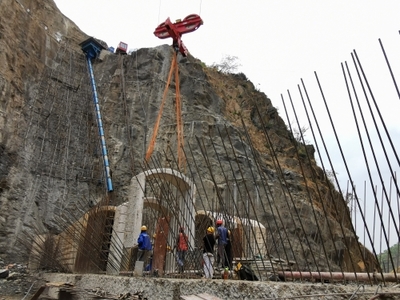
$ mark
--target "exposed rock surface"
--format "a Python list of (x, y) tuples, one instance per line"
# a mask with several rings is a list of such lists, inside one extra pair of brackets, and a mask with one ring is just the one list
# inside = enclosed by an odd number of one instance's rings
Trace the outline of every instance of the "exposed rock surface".
[[(72, 210), (82, 214), (102, 197), (103, 189), (101, 158), (98, 152), (98, 137), (85, 58), (78, 44), (87, 38), (72, 21), (62, 15), (51, 0), (2, 0), (0, 4), (0, 254), (9, 260), (23, 261), (26, 257), (25, 232), (61, 232), (60, 221), (64, 213)], [(199, 138), (209, 150), (214, 146), (224, 155), (219, 158), (210, 152), (209, 157), (217, 183), (223, 183), (225, 179), (219, 168), (229, 170), (231, 161), (236, 160), (243, 168), (243, 177), (255, 182), (262, 181), (260, 174), (251, 175), (249, 165), (254, 166), (254, 161), (248, 161), (247, 154), (252, 148), (244, 138), (243, 119), (256, 151), (255, 157), (263, 161), (262, 171), (268, 179), (268, 185), (277, 211), (281, 212), (289, 237), (293, 239), (293, 249), (300, 249), (306, 238), (310, 240), (309, 251), (321, 251), (321, 239), (328, 241), (341, 252), (347, 245), (357, 258), (359, 244), (353, 234), (346, 204), (338, 193), (330, 190), (331, 185), (313, 159), (313, 146), (300, 145), (296, 150), (291, 135), (269, 99), (257, 90), (244, 74), (227, 75), (206, 67), (200, 60), (190, 56), (179, 59), (181, 95), (185, 142), (193, 151), (193, 160), (202, 161)], [(125, 202), (131, 177), (142, 171), (141, 165), (159, 109), (173, 53), (170, 46), (164, 45), (150, 49), (140, 49), (128, 56), (118, 56), (111, 53), (94, 62), (94, 67), (115, 189), (115, 203)], [(155, 150), (164, 165), (173, 159), (176, 141), (176, 127), (173, 91), (175, 87), (172, 82)], [(195, 176), (205, 179), (204, 190), (199, 190), (199, 197), (215, 188), (206, 166), (202, 164)], [(340, 264), (350, 267), (349, 257), (343, 257), (335, 250), (331, 254), (334, 269)], [(265, 142), (266, 129), (283, 172), (278, 172), (271, 153)], [(222, 140), (229, 136), (237, 157), (225, 154)], [(304, 218), (304, 229), (289, 216), (297, 210), (300, 218)], [(274, 217), (270, 212), (257, 217), (266, 222)], [(309, 217), (315, 213), (309, 201), (309, 192), (317, 210), (315, 219)], [(318, 233), (316, 220), (325, 220), (322, 229)], [(282, 175), (285, 179), (286, 193), (279, 183)], [(310, 257), (308, 262), (326, 268), (323, 261), (313, 263)], [(304, 170), (299, 169), (299, 156), (304, 164)], [(306, 156), (312, 156), (312, 164), (306, 163)], [(294, 201), (287, 204), (288, 192)], [(326, 206), (328, 217), (323, 216)], [(263, 114), (258, 114), (255, 104)], [(276, 232), (282, 228), (270, 228)]]

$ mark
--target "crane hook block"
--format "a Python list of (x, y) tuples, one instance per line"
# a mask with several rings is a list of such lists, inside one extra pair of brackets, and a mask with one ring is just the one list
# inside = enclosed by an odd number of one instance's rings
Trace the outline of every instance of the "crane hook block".
[(186, 48), (181, 39), (182, 34), (192, 32), (198, 29), (202, 24), (203, 26), (203, 21), (199, 15), (195, 14), (191, 14), (186, 17), (182, 20), (178, 20), (174, 23), (171, 22), (170, 18), (167, 18), (167, 20), (159, 25), (154, 31), (154, 35), (161, 39), (163, 39), (171, 37), (173, 40), (173, 47), (180, 52), (183, 56), (187, 56), (188, 52), (187, 48)]

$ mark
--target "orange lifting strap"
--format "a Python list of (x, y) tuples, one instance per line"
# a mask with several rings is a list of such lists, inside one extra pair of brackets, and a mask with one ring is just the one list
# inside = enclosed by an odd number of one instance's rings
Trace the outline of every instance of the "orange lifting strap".
[(171, 80), (173, 71), (175, 70), (175, 75), (176, 97), (176, 109), (177, 131), (177, 135), (178, 167), (181, 168), (184, 163), (184, 157), (183, 148), (184, 144), (183, 139), (183, 126), (181, 114), (181, 103), (180, 94), (179, 77), (179, 73), (177, 59), (177, 53), (178, 52), (174, 51), (174, 55), (171, 64), (166, 86), (163, 95), (163, 97), (158, 115), (154, 128), (151, 140), (147, 150), (145, 158), (146, 162), (148, 162), (154, 150), (156, 140), (161, 118), (168, 90)]

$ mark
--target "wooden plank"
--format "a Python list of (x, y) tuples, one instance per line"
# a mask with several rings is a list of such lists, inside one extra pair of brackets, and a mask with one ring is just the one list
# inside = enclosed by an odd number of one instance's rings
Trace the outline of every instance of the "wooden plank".
[(220, 298), (206, 293), (203, 293), (196, 295), (202, 298), (200, 299), (209, 300), (223, 300)]
[(184, 300), (204, 300), (204, 299), (199, 297), (195, 295), (189, 295), (185, 296), (181, 296), (181, 299)]
[(42, 293), (46, 287), (47, 286), (41, 286), (36, 293), (32, 296), (31, 300), (37, 300)]
[(50, 282), (45, 284), (47, 285), (45, 286), (52, 287), (72, 287), (73, 285), (73, 284), (65, 282)]
[(221, 298), (211, 295), (207, 293), (200, 293), (202, 294), (193, 295), (181, 296), (181, 299), (184, 300), (222, 300)]

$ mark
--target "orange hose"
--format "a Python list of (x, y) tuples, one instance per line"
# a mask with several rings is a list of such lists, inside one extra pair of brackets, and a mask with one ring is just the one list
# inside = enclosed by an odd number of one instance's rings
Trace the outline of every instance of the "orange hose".
[(157, 136), (158, 131), (161, 118), (166, 97), (170, 83), (172, 75), (174, 69), (177, 64), (177, 54), (178, 53), (174, 52), (175, 53), (172, 60), (166, 86), (164, 90), (163, 97), (158, 115), (153, 131), (152, 137), (150, 141), (150, 143), (146, 152), (145, 160), (148, 162), (154, 150), (155, 143)]
[(177, 128), (177, 146), (178, 166), (179, 168), (183, 167), (185, 160), (183, 149), (184, 145), (183, 126), (182, 120), (181, 105), (179, 78), (179, 74), (177, 58), (177, 52), (174, 52), (174, 55), (171, 64), (166, 86), (164, 91), (159, 113), (154, 127), (152, 137), (146, 153), (145, 159), (147, 163), (148, 162), (153, 152), (162, 115), (163, 109), (165, 103), (166, 97), (171, 80), (173, 71), (175, 70), (176, 100), (175, 107), (176, 114)]

